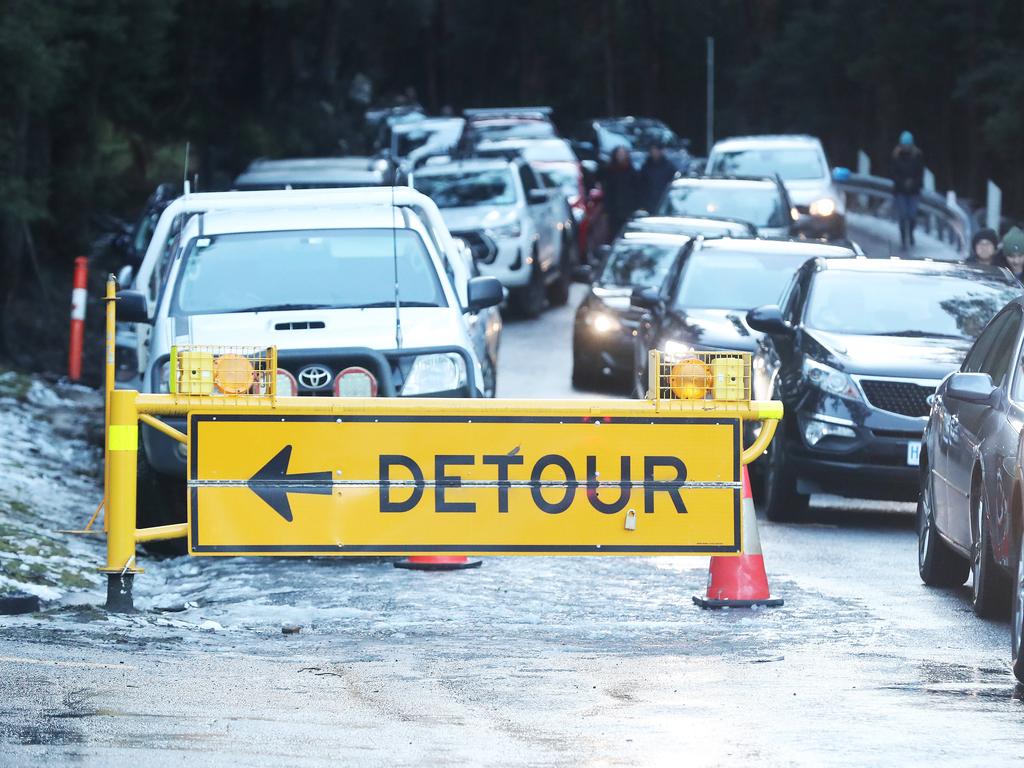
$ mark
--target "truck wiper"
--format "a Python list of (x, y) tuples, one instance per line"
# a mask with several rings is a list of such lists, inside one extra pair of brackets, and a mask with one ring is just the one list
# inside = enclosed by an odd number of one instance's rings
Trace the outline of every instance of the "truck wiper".
[[(400, 304), (403, 307), (429, 307), (436, 308), (441, 306), (434, 302), (417, 301), (401, 299)], [(353, 308), (377, 308), (392, 307), (396, 304), (394, 300), (382, 301), (356, 305), (353, 305)]]
[(297, 303), (285, 303), (281, 304), (272, 304), (238, 309), (232, 311), (237, 313), (244, 312), (263, 312), (276, 311), (299, 310), (320, 309), (333, 308), (335, 305), (319, 303), (309, 303), (305, 304)]

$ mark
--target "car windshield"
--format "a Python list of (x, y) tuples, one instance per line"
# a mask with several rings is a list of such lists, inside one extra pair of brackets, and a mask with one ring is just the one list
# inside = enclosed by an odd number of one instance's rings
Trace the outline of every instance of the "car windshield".
[(973, 274), (966, 276), (937, 274), (825, 271), (816, 276), (810, 291), (804, 325), (818, 330), (861, 335), (975, 338), (998, 310), (1019, 293), (1018, 288)]
[(784, 181), (821, 179), (828, 174), (819, 151), (812, 149), (750, 149), (743, 150), (723, 151), (716, 153), (709, 173), (719, 175), (754, 176), (773, 176), (778, 173)]
[(172, 314), (177, 316), (296, 309), (390, 306), (394, 303), (396, 261), (401, 303), (407, 306), (447, 306), (434, 266), (419, 234), (407, 229), (332, 229), (221, 234), (193, 239), (183, 257), (172, 303)]
[(647, 151), (656, 143), (666, 147), (673, 147), (677, 142), (677, 138), (673, 132), (665, 126), (657, 123), (621, 122), (623, 123), (603, 123), (596, 128), (601, 146), (608, 148), (619, 146), (625, 146), (632, 150)]
[(550, 122), (544, 120), (524, 119), (515, 120), (483, 121), (473, 123), (473, 128), (479, 141), (497, 141), (507, 139), (545, 139), (558, 137), (554, 127)]
[(756, 185), (721, 182), (702, 184), (675, 184), (670, 187), (660, 207), (659, 216), (715, 216), (746, 221), (758, 227), (778, 228), (787, 225), (788, 211), (783, 211), (783, 202), (774, 184), (768, 183)]
[(604, 286), (629, 287), (633, 286), (646, 287), (661, 287), (676, 255), (679, 251), (679, 245), (629, 242), (624, 240), (616, 243), (603, 268), (598, 282)]
[(802, 249), (791, 252), (748, 252), (737, 250), (714, 249), (700, 251), (688, 258), (682, 274), (675, 304), (679, 309), (721, 309), (748, 310), (758, 306), (777, 302), (798, 268), (811, 256)]
[(505, 168), (491, 170), (422, 175), (413, 175), (413, 187), (430, 197), (439, 208), (449, 208), (488, 205), (510, 205), (515, 203), (515, 189), (511, 173)]
[(565, 197), (572, 199), (580, 197), (580, 174), (576, 163), (537, 163), (533, 165), (535, 171), (542, 176), (547, 186), (560, 188)]

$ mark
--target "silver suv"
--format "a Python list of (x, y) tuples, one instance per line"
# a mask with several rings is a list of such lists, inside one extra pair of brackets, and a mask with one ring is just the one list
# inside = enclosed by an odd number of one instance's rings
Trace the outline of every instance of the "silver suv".
[(780, 176), (800, 217), (799, 228), (801, 232), (833, 238), (846, 237), (846, 196), (834, 183), (826, 156), (820, 141), (815, 137), (803, 135), (763, 135), (730, 138), (719, 141), (712, 148), (707, 163), (707, 174), (727, 176)]

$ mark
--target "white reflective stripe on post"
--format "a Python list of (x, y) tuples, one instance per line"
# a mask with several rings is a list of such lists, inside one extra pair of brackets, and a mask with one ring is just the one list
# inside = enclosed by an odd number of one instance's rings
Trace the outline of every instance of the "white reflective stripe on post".
[(72, 291), (71, 308), (71, 320), (84, 320), (86, 316), (86, 310), (88, 293), (86, 288), (74, 288)]

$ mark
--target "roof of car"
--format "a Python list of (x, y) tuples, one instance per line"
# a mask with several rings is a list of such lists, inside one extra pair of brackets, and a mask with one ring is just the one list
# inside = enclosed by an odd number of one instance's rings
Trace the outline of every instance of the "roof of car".
[(755, 253), (777, 254), (804, 253), (808, 259), (819, 257), (826, 259), (837, 258), (853, 260), (856, 255), (854, 251), (847, 247), (812, 241), (728, 237), (705, 240), (702, 246), (703, 250), (716, 250)]
[(821, 147), (820, 139), (809, 135), (793, 134), (791, 135), (756, 135), (732, 137), (718, 141), (712, 148), (712, 153), (722, 150), (730, 150), (759, 148), (768, 146), (777, 147)]
[[(216, 235), (234, 233), (368, 228), (373, 229), (411, 229), (411, 219), (404, 215), (394, 215), (391, 206), (368, 205), (366, 206), (339, 209), (331, 206), (271, 209), (228, 210), (214, 211), (202, 214), (201, 232), (205, 235)], [(197, 214), (195, 226), (200, 226)]]
[(442, 130), (448, 127), (459, 129), (465, 123), (465, 119), (461, 117), (434, 117), (414, 122), (397, 125), (392, 128), (392, 132), (398, 134), (414, 133), (418, 131), (433, 131)]
[(616, 244), (626, 241), (633, 243), (644, 243), (668, 245), (674, 245), (680, 247), (684, 246), (694, 238), (687, 235), (675, 233), (658, 232), (636, 231), (626, 231), (613, 243)]
[(842, 262), (824, 261), (818, 266), (820, 270), (835, 270), (864, 272), (907, 273), (958, 276), (968, 279), (979, 279), (1012, 284), (1016, 282), (1007, 270), (997, 267), (956, 262), (921, 259), (907, 259), (895, 257), (885, 258), (862, 258)]
[(663, 231), (674, 226), (682, 228), (690, 228), (697, 227), (726, 232), (739, 230), (756, 231), (752, 224), (740, 220), (707, 216), (646, 216), (629, 221), (626, 226), (628, 231), (646, 231), (646, 228), (653, 228)]
[(380, 185), (385, 181), (381, 171), (367, 170), (359, 170), (343, 167), (306, 168), (257, 170), (245, 172), (236, 178), (232, 185), (236, 188), (249, 188), (273, 186), (277, 187), (290, 186), (295, 187), (312, 186), (328, 188), (333, 187), (362, 187)]
[(511, 139), (483, 140), (477, 146), (477, 151), (481, 153), (510, 151), (519, 152), (527, 161), (544, 162), (576, 162), (576, 157), (570, 145), (566, 140), (559, 138), (530, 139), (526, 138), (509, 138)]
[(593, 123), (599, 125), (617, 125), (632, 124), (644, 126), (665, 126), (664, 122), (657, 118), (629, 116), (616, 116), (612, 117), (594, 118)]
[(724, 186), (746, 187), (751, 188), (769, 185), (774, 187), (778, 184), (774, 179), (767, 177), (714, 176), (709, 174), (700, 176), (684, 176), (673, 180), (671, 186), (675, 187), (684, 186), (694, 186), (710, 184)]

